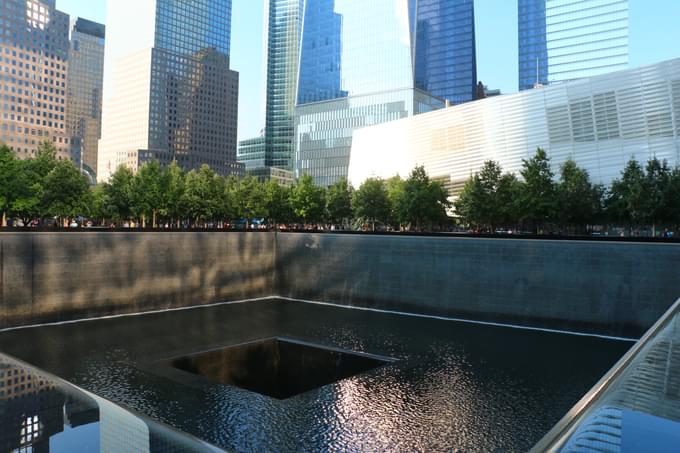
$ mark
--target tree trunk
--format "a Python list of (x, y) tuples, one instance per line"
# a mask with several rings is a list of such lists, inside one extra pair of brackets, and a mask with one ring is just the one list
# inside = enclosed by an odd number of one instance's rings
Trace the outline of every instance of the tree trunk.
[(157, 226), (156, 211), (154, 208), (152, 211), (152, 227), (155, 229)]
[(2, 227), (6, 227), (7, 226), (7, 222), (6, 213), (4, 210), (2, 213)]
[(141, 227), (144, 228), (146, 227), (146, 222), (145, 215), (143, 212), (141, 215)]

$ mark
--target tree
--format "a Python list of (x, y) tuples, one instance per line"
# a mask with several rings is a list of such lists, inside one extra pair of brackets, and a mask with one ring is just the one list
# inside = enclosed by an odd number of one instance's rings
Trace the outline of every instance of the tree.
[(265, 200), (264, 186), (257, 178), (251, 175), (248, 175), (240, 181), (241, 191), (240, 191), (243, 204), (242, 216), (247, 219), (264, 218), (268, 216), (267, 208)]
[(6, 226), (6, 222), (7, 214), (17, 194), (18, 163), (16, 157), (10, 148), (4, 144), (0, 144), (0, 210), (2, 213), (2, 226)]
[(318, 223), (323, 219), (325, 208), (325, 190), (315, 185), (313, 178), (305, 173), (293, 187), (290, 193), (290, 201), (295, 215), (305, 223)]
[(101, 183), (92, 189), (92, 210), (91, 214), (94, 218), (101, 219), (101, 224), (103, 225), (107, 219), (111, 219), (115, 217), (115, 207), (113, 206), (110, 194), (110, 186), (106, 183)]
[(465, 184), (462, 190), (454, 204), (456, 214), (462, 219), (463, 223), (472, 228), (484, 226), (484, 220), (485, 216), (483, 210), (485, 194), (478, 173), (471, 176)]
[(53, 169), (45, 176), (43, 199), (43, 205), (48, 215), (62, 219), (67, 219), (74, 218), (80, 215), (85, 215), (89, 214), (90, 201), (89, 197), (91, 196), (87, 179), (81, 174), (79, 169), (70, 161), (58, 161)]
[(575, 161), (569, 159), (560, 167), (560, 181), (557, 187), (558, 209), (558, 218), (561, 224), (569, 228), (584, 231), (587, 224), (593, 222), (600, 209), (601, 197), (599, 191), (591, 184), (588, 172), (578, 167)]
[(146, 219), (152, 217), (152, 226), (155, 228), (157, 224), (157, 214), (163, 202), (163, 193), (164, 189), (163, 184), (163, 172), (158, 161), (152, 161), (142, 165), (132, 180), (131, 191), (131, 198), (134, 208), (141, 219), (142, 228), (146, 227)]
[(290, 191), (287, 187), (281, 186), (277, 181), (269, 179), (263, 186), (264, 196), (264, 201), (266, 209), (268, 213), (268, 220), (271, 226), (281, 222), (288, 222), (293, 219), (294, 215), (290, 203)]
[(369, 178), (353, 193), (352, 200), (352, 207), (355, 218), (370, 222), (372, 231), (375, 231), (375, 223), (385, 223), (388, 219), (390, 215), (390, 204), (385, 184), (383, 180), (378, 178)]
[(660, 161), (655, 157), (647, 162), (645, 174), (643, 182), (644, 192), (644, 207), (643, 207), (645, 223), (652, 225), (652, 235), (656, 237), (656, 226), (664, 223), (668, 221), (670, 216), (668, 196), (674, 197), (678, 194), (673, 195), (668, 192), (667, 188), (670, 182), (671, 171), (666, 160)]
[(132, 217), (133, 211), (133, 182), (134, 176), (131, 170), (125, 166), (120, 166), (112, 175), (109, 183), (105, 186), (110, 202), (110, 210), (113, 220), (120, 221), (128, 220)]
[(186, 176), (185, 180), (184, 203), (187, 215), (193, 220), (194, 225), (215, 220), (224, 209), (223, 204), (224, 183), (222, 178), (213, 171), (209, 166), (204, 164), (197, 170), (190, 171)]
[(29, 159), (31, 170), (34, 174), (35, 179), (41, 181), (54, 169), (58, 161), (57, 156), (57, 151), (53, 143), (49, 140), (45, 140), (38, 146), (35, 159)]
[(680, 196), (677, 194), (680, 194), (680, 167), (676, 167), (670, 172), (668, 184), (666, 187), (665, 196), (664, 195), (669, 224), (677, 230), (680, 226)]
[(534, 157), (529, 160), (523, 160), (523, 167), (520, 173), (524, 180), (520, 196), (520, 201), (524, 219), (531, 225), (534, 231), (538, 231), (539, 227), (554, 221), (557, 211), (557, 200), (555, 184), (553, 180), (554, 175), (550, 168), (550, 161), (544, 149), (538, 148)]
[(506, 173), (502, 175), (497, 187), (496, 198), (496, 203), (498, 215), (497, 225), (502, 225), (508, 228), (517, 226), (520, 222), (520, 210), (518, 205), (522, 188), (522, 184), (514, 174)]
[(406, 222), (406, 200), (404, 191), (405, 181), (398, 175), (397, 175), (386, 180), (385, 183), (390, 209), (390, 213), (388, 217), (388, 222), (399, 229), (400, 231)]
[(326, 211), (329, 222), (336, 225), (344, 225), (352, 216), (351, 198), (352, 196), (352, 187), (348, 184), (347, 180), (343, 178), (328, 188), (326, 200)]
[(426, 227), (437, 223), (441, 223), (446, 217), (446, 209), (449, 205), (447, 192), (439, 182), (435, 181), (431, 181), (423, 166), (418, 166), (411, 173), (409, 177), (404, 183), (402, 199), (403, 213), (405, 222), (413, 226), (419, 231)]
[(646, 219), (645, 180), (645, 174), (643, 168), (634, 158), (630, 159), (622, 173), (621, 179), (613, 180), (607, 202), (607, 209), (610, 215), (616, 220), (625, 222), (631, 227), (643, 224)]
[(502, 168), (497, 162), (489, 160), (484, 163), (481, 171), (470, 178), (466, 183), (459, 197), (454, 204), (457, 214), (470, 226), (483, 228), (493, 232), (498, 225), (511, 226), (517, 223), (518, 211), (517, 207), (521, 184), (513, 174), (502, 174)]
[(179, 229), (181, 218), (185, 212), (183, 203), (184, 199), (185, 183), (185, 176), (183, 171), (174, 159), (170, 165), (166, 167), (162, 174), (161, 182), (162, 192), (161, 202), (159, 212), (160, 216), (170, 220), (171, 224), (177, 223)]

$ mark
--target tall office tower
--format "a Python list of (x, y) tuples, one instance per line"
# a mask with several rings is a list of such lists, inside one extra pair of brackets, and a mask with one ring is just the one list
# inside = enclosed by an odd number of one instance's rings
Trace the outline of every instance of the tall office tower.
[(437, 97), (445, 99), (453, 104), (457, 104), (474, 100), (477, 82), (474, 11), (474, 0), (417, 0), (417, 11), (415, 63), (415, 82), (417, 87)]
[(538, 84), (542, 85), (598, 75), (627, 68), (628, 62), (628, 0), (518, 0), (519, 59), (519, 90), (529, 89)]
[(265, 44), (267, 59), (266, 102), (266, 121), (263, 137), (245, 140), (239, 144), (238, 159), (245, 164), (248, 171), (262, 179), (270, 179), (272, 168), (292, 171), (294, 152), (294, 121), (300, 41), (304, 0), (265, 0), (267, 40)]
[(156, 160), (165, 166), (174, 160), (185, 170), (195, 169), (206, 163), (219, 174), (243, 174), (243, 166), (236, 161), (238, 73), (229, 69), (231, 17), (231, 0), (117, 0), (108, 2), (102, 130), (97, 165), (98, 180), (107, 180), (119, 166), (124, 165), (135, 171), (145, 162)]
[(105, 26), (79, 17), (72, 23), (69, 56), (67, 111), (67, 130), (73, 144), (80, 147), (82, 168), (94, 182), (97, 165), (97, 155), (98, 143), (101, 133), (101, 120), (105, 34)]
[(66, 128), (66, 110), (69, 39), (69, 15), (56, 10), (54, 0), (1, 0), (0, 5), (0, 142), (6, 143), (21, 158), (33, 157), (40, 143), (47, 140), (54, 144), (60, 158), (71, 158), (79, 165), (79, 150), (71, 145)]
[(353, 131), (357, 129), (430, 111), (444, 106), (444, 98), (459, 102), (473, 99), (476, 86), (475, 68), (473, 4), (468, 0), (374, 0), (368, 2), (354, 0), (319, 0), (306, 2), (301, 46), (296, 115), (296, 175), (310, 174), (319, 185), (329, 185), (347, 176)]

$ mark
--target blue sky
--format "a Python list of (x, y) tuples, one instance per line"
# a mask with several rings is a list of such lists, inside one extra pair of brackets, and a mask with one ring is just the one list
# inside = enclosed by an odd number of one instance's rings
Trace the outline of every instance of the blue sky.
[[(233, 0), (232, 24), (231, 67), (240, 72), (239, 139), (251, 138), (258, 135), (264, 120), (264, 102), (262, 88), (264, 83), (263, 58), (263, 0)], [(505, 93), (515, 92), (517, 88), (517, 9), (515, 0), (475, 0), (478, 78), (491, 88), (499, 88)], [(629, 6), (630, 26), (630, 66), (634, 67), (680, 56), (680, 0), (630, 0)], [(57, 0), (58, 9), (73, 15), (105, 23), (106, 0)]]

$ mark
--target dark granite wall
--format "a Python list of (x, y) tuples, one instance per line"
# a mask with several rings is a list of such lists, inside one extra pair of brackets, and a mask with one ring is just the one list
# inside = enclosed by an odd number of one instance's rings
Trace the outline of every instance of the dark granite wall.
[(538, 240), (318, 234), (230, 233), (218, 232), (192, 233), (73, 233), (0, 233), (0, 327), (105, 315), (136, 312), (277, 295), (346, 305), (603, 333), (636, 337), (648, 328), (680, 295), (680, 244), (626, 243)]
[(506, 239), (298, 234), (279, 234), (277, 244), (277, 293), (282, 296), (356, 306), (556, 328), (638, 337), (653, 324), (680, 296), (680, 244), (630, 243)]
[(0, 233), (0, 327), (45, 321), (56, 321), (112, 314), (129, 313), (202, 304), (211, 302), (269, 296), (273, 285), (274, 253), (274, 234), (216, 233), (72, 233)]

